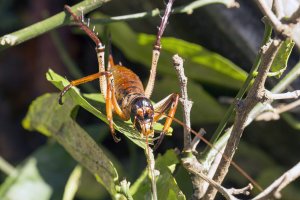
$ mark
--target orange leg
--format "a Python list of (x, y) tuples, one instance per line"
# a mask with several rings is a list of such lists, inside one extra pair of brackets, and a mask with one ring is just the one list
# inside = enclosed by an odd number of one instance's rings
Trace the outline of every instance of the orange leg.
[(126, 116), (118, 104), (115, 96), (115, 92), (113, 82), (113, 78), (111, 73), (106, 71), (102, 72), (100, 72), (78, 79), (70, 82), (70, 84), (65, 87), (61, 92), (59, 96), (59, 103), (62, 104), (62, 97), (71, 87), (75, 86), (95, 80), (102, 76), (105, 76), (107, 81), (107, 85), (105, 97), (106, 105), (106, 112), (109, 123), (110, 130), (114, 140), (116, 142), (120, 141), (120, 139), (115, 136), (115, 131), (113, 125), (113, 116), (112, 114), (113, 110), (124, 120), (128, 120), (130, 116)]
[(121, 109), (117, 102), (115, 95), (115, 93), (113, 81), (113, 77), (111, 74), (107, 76), (107, 89), (106, 104), (106, 108), (107, 118), (109, 122), (109, 125), (111, 133), (115, 142), (119, 142), (120, 140), (117, 136), (116, 138), (115, 130), (113, 126), (113, 109), (123, 120), (127, 120), (129, 119), (129, 115), (128, 118)]
[(99, 72), (94, 74), (75, 80), (70, 82), (70, 84), (65, 87), (61, 92), (59, 96), (59, 104), (63, 105), (62, 101), (62, 98), (63, 96), (71, 87), (86, 83), (94, 80), (99, 78), (100, 77), (104, 75), (107, 75), (108, 72)]
[(176, 112), (179, 98), (179, 95), (176, 93), (174, 93), (170, 95), (156, 104), (154, 105), (155, 113), (154, 118), (154, 122), (158, 121), (164, 114), (168, 109), (169, 111), (163, 129), (157, 142), (154, 147), (154, 150), (158, 148), (158, 147), (162, 141), (166, 132), (167, 132), (172, 123), (174, 116)]

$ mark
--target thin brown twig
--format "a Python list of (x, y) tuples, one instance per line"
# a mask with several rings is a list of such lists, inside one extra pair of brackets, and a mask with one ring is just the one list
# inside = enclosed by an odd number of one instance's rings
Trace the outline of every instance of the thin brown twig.
[(267, 17), (272, 25), (272, 26), (277, 33), (285, 37), (290, 37), (292, 32), (290, 27), (288, 25), (284, 24), (281, 23), (281, 22), (272, 11), (268, 5), (267, 4), (265, 0), (256, 0), (256, 2), (258, 6), (265, 16), (267, 16)]
[(299, 23), (300, 15), (300, 4), (297, 9), (288, 19), (284, 19), (283, 22), (289, 24), (294, 24)]
[(300, 90), (296, 90), (292, 92), (281, 93), (277, 94), (272, 94), (274, 93), (268, 92), (268, 94), (266, 95), (268, 95), (270, 100), (274, 100), (287, 99), (294, 99), (299, 98), (300, 94)]
[(180, 100), (183, 106), (183, 121), (186, 125), (186, 127), (184, 127), (184, 147), (183, 151), (190, 151), (192, 150), (191, 143), (191, 136), (190, 131), (189, 131), (191, 126), (190, 119), (190, 113), (193, 102), (188, 99), (187, 84), (187, 78), (184, 73), (183, 63), (183, 59), (177, 55), (174, 55), (173, 58), (173, 65), (177, 74), (179, 80), (180, 86), (180, 96), (181, 96)]
[[(183, 161), (183, 165), (187, 168), (189, 172), (194, 174), (194, 175), (199, 177), (207, 182), (217, 190), (228, 200), (238, 200), (237, 198), (232, 195), (240, 194), (244, 194), (248, 195), (250, 194), (249, 190), (252, 190), (253, 186), (250, 184), (247, 186), (243, 188), (239, 189), (231, 188), (233, 189), (228, 189), (222, 186), (213, 180), (203, 173), (201, 172), (202, 168), (202, 166), (198, 162), (196, 159), (196, 157), (191, 157), (181, 160)], [(198, 163), (198, 165), (195, 165), (195, 163)]]
[(296, 179), (300, 177), (300, 162), (298, 162), (294, 167), (287, 171), (281, 176), (277, 179), (267, 188), (253, 199), (254, 200), (264, 200), (276, 198), (280, 198), (281, 196), (280, 194), (281, 190)]

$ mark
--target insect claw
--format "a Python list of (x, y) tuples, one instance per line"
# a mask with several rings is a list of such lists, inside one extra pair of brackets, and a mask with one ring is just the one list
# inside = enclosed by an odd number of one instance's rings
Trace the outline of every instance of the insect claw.
[(113, 135), (113, 138), (116, 143), (120, 142), (122, 140), (119, 138), (115, 136), (117, 135)]

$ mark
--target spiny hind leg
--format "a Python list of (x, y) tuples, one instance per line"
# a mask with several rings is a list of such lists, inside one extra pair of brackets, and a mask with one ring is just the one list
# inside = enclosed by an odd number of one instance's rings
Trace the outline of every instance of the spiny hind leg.
[(158, 121), (161, 118), (167, 114), (164, 113), (168, 110), (169, 110), (166, 121), (165, 121), (163, 129), (157, 142), (154, 147), (154, 150), (156, 150), (161, 143), (164, 137), (164, 136), (170, 127), (172, 123), (174, 116), (176, 112), (179, 99), (179, 95), (176, 93), (172, 93), (162, 100), (154, 105), (155, 114), (154, 115), (154, 122)]
[(145, 90), (145, 96), (149, 99), (151, 95), (154, 87), (156, 74), (157, 68), (157, 64), (160, 56), (161, 42), (161, 38), (168, 22), (168, 19), (172, 10), (172, 7), (174, 0), (169, 0), (169, 1), (166, 7), (164, 15), (162, 18), (160, 26), (159, 26), (157, 35), (156, 40), (153, 46), (152, 57), (151, 67), (149, 79)]

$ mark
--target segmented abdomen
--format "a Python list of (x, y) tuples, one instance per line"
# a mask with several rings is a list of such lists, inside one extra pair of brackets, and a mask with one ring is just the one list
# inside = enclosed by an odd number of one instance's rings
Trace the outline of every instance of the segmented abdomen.
[(115, 93), (117, 100), (123, 111), (129, 114), (131, 106), (130, 104), (133, 99), (137, 97), (144, 97), (144, 89), (141, 81), (137, 75), (134, 72), (127, 68), (123, 66), (116, 65), (111, 68), (111, 71), (114, 78)]

